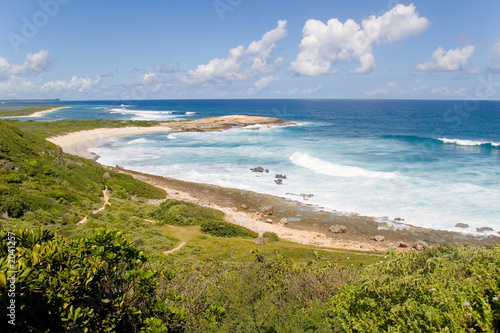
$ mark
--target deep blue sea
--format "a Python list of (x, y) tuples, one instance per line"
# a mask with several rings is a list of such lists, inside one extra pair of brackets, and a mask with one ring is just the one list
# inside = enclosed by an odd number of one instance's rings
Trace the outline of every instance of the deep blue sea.
[[(48, 114), (43, 120), (106, 118), (110, 119), (165, 120), (189, 119), (234, 114), (240, 114), (278, 117), (294, 121), (293, 126), (271, 128), (263, 126), (212, 133), (166, 133), (107, 139), (98, 147), (91, 150), (102, 157), (97, 161), (106, 165), (119, 165), (139, 171), (191, 181), (208, 183), (282, 196), (337, 211), (372, 216), (384, 221), (400, 218), (411, 225), (475, 233), (478, 227), (491, 227), (494, 233), (500, 232), (500, 101), (348, 100), (160, 100), (156, 101), (104, 101), (62, 102), (71, 108)], [(277, 185), (274, 181), (276, 173), (287, 175), (282, 185)], [(249, 170), (258, 166), (269, 169), (269, 173), (257, 174)], [(470, 228), (462, 229), (454, 226), (458, 223), (468, 224)], [(307, 201), (299, 194), (314, 194)]]

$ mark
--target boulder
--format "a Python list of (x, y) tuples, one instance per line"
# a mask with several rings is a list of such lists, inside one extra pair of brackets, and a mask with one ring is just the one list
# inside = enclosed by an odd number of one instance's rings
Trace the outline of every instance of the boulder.
[(259, 245), (264, 245), (265, 243), (265, 241), (263, 237), (258, 237), (254, 242)]
[(275, 174), (275, 178), (280, 179), (287, 179), (287, 176), (285, 175), (279, 174)]
[(464, 223), (458, 223), (454, 225), (456, 226), (454, 227), (461, 228), (469, 228), (469, 225)]
[(398, 247), (401, 248), (408, 248), (409, 246), (407, 243), (403, 242), (399, 242)]
[(273, 207), (274, 209), (273, 205), (265, 205), (267, 206), (263, 206), (260, 210), (264, 215), (273, 215)]
[(480, 228), (476, 228), (476, 231), (480, 233), (487, 232), (495, 231), (492, 228), (488, 227), (482, 227)]
[(281, 218), (280, 220), (280, 224), (285, 225), (289, 222), (288, 221), (287, 218)]
[(111, 176), (109, 172), (107, 172), (103, 174), (103, 178), (107, 180), (111, 179)]
[(264, 168), (260, 167), (255, 167), (257, 168), (251, 168), (250, 170), (253, 172), (257, 172), (261, 173), (264, 172)]
[(333, 225), (329, 228), (329, 232), (330, 231), (334, 233), (345, 233), (347, 231), (347, 227), (342, 225)]
[(269, 173), (269, 169), (265, 169), (265, 172), (268, 173)]
[(414, 246), (415, 249), (419, 251), (425, 250), (425, 249), (429, 248), (429, 246), (426, 242), (422, 240), (418, 240)]
[(240, 208), (244, 210), (248, 210), (249, 206), (248, 208), (248, 205), (244, 204), (242, 204), (241, 203)]
[(266, 219), (266, 222), (272, 224), (273, 222), (273, 220), (271, 219)]
[(274, 182), (278, 185), (283, 185), (283, 183), (282, 179), (275, 179)]
[(371, 237), (369, 238), (378, 242), (382, 242), (385, 241), (385, 236), (379, 235), (377, 235), (373, 237)]

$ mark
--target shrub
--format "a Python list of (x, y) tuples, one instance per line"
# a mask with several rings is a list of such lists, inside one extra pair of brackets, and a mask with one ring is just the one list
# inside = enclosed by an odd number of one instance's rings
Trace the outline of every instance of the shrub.
[(492, 332), (500, 329), (500, 255), (500, 246), (491, 249), (463, 248), (454, 248), (444, 246), (422, 253), (412, 252), (394, 257), (383, 263), (367, 267), (359, 283), (345, 286), (341, 292), (333, 297), (328, 306), (329, 320), (331, 328), (343, 332), (357, 331), (362, 332), (435, 332), (439, 331), (462, 332)]
[(272, 232), (264, 232), (263, 237), (263, 238), (267, 239), (271, 242), (278, 242), (280, 239), (276, 233)]
[(224, 213), (217, 210), (200, 206), (190, 203), (170, 199), (162, 203), (155, 214), (155, 218), (164, 223), (179, 226), (183, 226), (196, 225), (201, 226), (201, 231), (217, 237), (257, 237), (256, 233), (246, 228), (228, 223), (224, 218)]

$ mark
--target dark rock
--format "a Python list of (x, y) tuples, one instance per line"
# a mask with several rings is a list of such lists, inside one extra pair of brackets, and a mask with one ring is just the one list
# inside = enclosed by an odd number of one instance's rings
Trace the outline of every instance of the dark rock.
[(257, 168), (251, 168), (250, 170), (253, 172), (257, 172), (261, 173), (264, 172), (264, 168), (260, 167), (255, 167)]
[(398, 217), (393, 220), (397, 222), (404, 221), (404, 218), (403, 218)]
[(373, 237), (371, 237), (369, 238), (378, 242), (382, 242), (385, 241), (385, 236), (379, 235), (377, 235)]
[(418, 240), (414, 246), (415, 249), (419, 251), (425, 250), (425, 249), (429, 248), (429, 246), (426, 242), (422, 240)]
[(468, 228), (469, 228), (469, 225), (464, 223), (459, 223), (455, 224), (455, 227), (460, 228), (465, 228), (463, 229)]
[(273, 207), (274, 209), (273, 205), (265, 205), (267, 206), (263, 206), (260, 211), (265, 215), (273, 215)]
[(481, 233), (484, 232), (489, 232), (493, 231), (493, 229), (489, 227), (482, 227), (480, 228), (476, 228), (476, 231)]
[(268, 173), (269, 173), (269, 169), (265, 169), (265, 172)]
[(409, 246), (407, 243), (403, 242), (399, 242), (398, 247), (401, 248), (408, 248)]
[(275, 179), (274, 182), (278, 185), (283, 185), (283, 183), (282, 179)]
[(330, 231), (334, 233), (345, 233), (347, 231), (347, 227), (342, 225), (333, 225), (329, 228), (329, 232)]
[(280, 174), (276, 174), (275, 177), (275, 178), (282, 179), (287, 179), (287, 176), (285, 175)]

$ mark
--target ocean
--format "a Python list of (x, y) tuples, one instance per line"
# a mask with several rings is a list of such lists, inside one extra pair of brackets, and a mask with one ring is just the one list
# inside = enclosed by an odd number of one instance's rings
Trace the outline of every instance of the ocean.
[[(293, 126), (279, 127), (253, 126), (249, 128), (203, 133), (194, 132), (153, 134), (107, 139), (91, 151), (99, 155), (99, 163), (112, 166), (119, 165), (132, 170), (190, 181), (207, 183), (285, 197), (344, 214), (357, 214), (371, 216), (388, 223), (396, 219), (415, 226), (472, 233), (477, 233), (477, 228), (491, 228), (480, 234), (495, 234), (500, 231), (500, 101), (367, 100), (155, 100), (151, 101), (89, 101), (61, 102), (71, 108), (47, 114), (43, 120), (104, 118), (129, 120), (177, 120), (236, 114), (279, 117), (296, 122)], [(275, 182), (276, 174), (287, 175), (280, 185)], [(259, 166), (270, 171), (259, 173), (249, 170)]]

